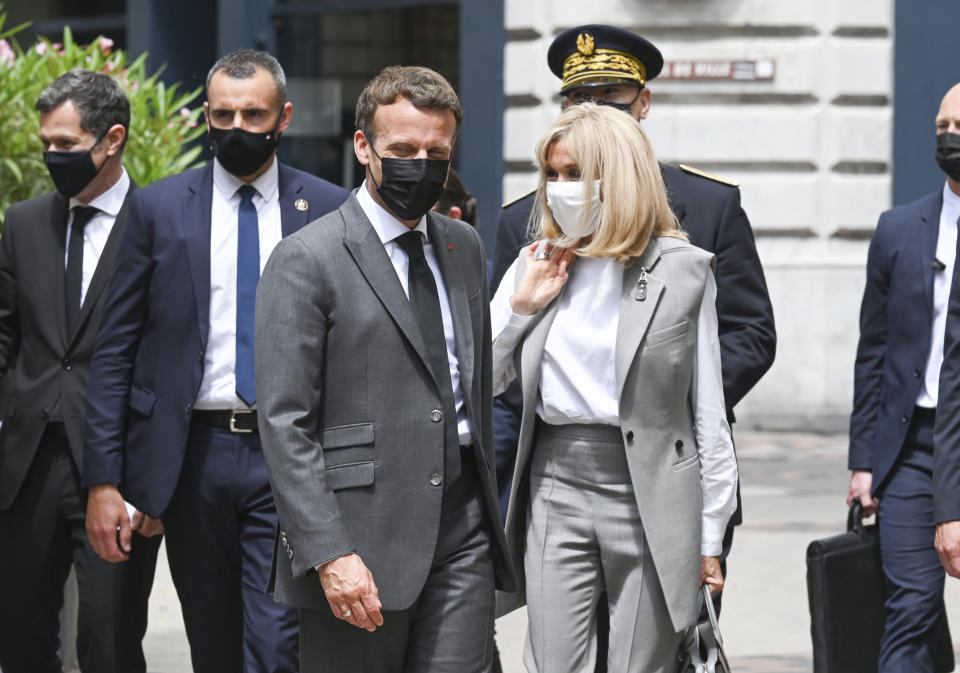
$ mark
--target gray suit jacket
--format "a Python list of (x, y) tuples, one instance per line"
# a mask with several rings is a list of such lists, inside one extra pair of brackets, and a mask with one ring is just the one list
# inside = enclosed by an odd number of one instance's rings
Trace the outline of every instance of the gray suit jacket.
[[(712, 269), (713, 255), (673, 237), (653, 238), (642, 255), (625, 269), (615, 352), (616, 381), (619, 387), (619, 416), (629, 469), (643, 526), (675, 630), (692, 625), (697, 619), (702, 510), (699, 460), (694, 436), (690, 394), (697, 343), (697, 323), (707, 275)], [(557, 310), (559, 297), (534, 320), (510, 363), (497, 363), (518, 373), (523, 393), (523, 406), (518, 453), (506, 526), (509, 549), (522, 570), (529, 498), (529, 465), (533, 446), (541, 365), (546, 340)], [(517, 594), (498, 596), (498, 615), (521, 606), (525, 599), (523, 572)], [(638, 301), (634, 295), (642, 267), (648, 268), (646, 300)], [(494, 378), (500, 383), (504, 378), (498, 370)]]
[[(442, 407), (416, 317), (380, 239), (353, 195), (335, 212), (326, 215), (279, 243), (268, 262), (258, 286), (256, 321), (256, 371), (261, 439), (280, 520), (274, 582), (277, 600), (302, 607), (326, 610), (327, 602), (313, 567), (355, 550), (372, 572), (385, 610), (405, 610), (417, 599), (431, 568), (440, 521), (443, 489), (434, 477), (443, 473), (444, 427), (432, 413)], [(485, 255), (478, 234), (465, 224), (430, 212), (426, 221), (451, 304), (466, 408), (473, 425), (473, 447), (489, 522), (499, 522), (492, 441), (491, 354)], [(501, 526), (493, 525), (490, 532), (498, 588), (511, 590), (515, 582)]]

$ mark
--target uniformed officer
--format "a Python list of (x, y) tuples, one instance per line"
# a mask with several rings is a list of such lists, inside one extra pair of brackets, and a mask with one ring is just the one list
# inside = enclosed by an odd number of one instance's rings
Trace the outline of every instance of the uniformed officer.
[[(673, 211), (694, 244), (716, 255), (717, 302), (724, 394), (729, 422), (735, 421), (733, 408), (770, 368), (775, 355), (776, 337), (772, 309), (749, 221), (741, 206), (738, 185), (681, 164), (677, 167), (661, 164), (661, 170)], [(629, 31), (607, 25), (584, 25), (562, 32), (551, 44), (547, 55), (549, 67), (560, 80), (564, 107), (588, 101), (616, 107), (640, 120), (646, 119), (652, 107), (652, 93), (646, 84), (660, 73), (664, 63), (661, 53), (651, 42)], [(533, 192), (504, 206), (499, 220), (492, 283), (492, 292), (525, 243), (527, 227), (535, 201)], [(516, 391), (508, 390), (495, 404), (495, 434), (497, 443), (498, 475), (512, 475), (517, 436), (510, 437), (510, 427), (519, 415), (520, 401)], [(733, 536), (733, 527), (741, 522), (739, 505), (725, 534), (722, 562), (727, 557)], [(499, 483), (509, 494), (509, 477)], [(715, 599), (719, 611), (719, 593)]]

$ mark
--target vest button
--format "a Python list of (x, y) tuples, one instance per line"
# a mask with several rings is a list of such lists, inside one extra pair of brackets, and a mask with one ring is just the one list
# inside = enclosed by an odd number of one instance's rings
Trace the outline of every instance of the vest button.
[(443, 416), (442, 411), (438, 409), (435, 409), (431, 411), (430, 417), (433, 423), (438, 423), (443, 420)]
[(441, 475), (437, 473), (433, 473), (430, 478), (430, 485), (437, 487), (441, 485), (443, 480)]
[(627, 441), (628, 442), (632, 442), (634, 438), (634, 434), (633, 431), (628, 431), (625, 436)]

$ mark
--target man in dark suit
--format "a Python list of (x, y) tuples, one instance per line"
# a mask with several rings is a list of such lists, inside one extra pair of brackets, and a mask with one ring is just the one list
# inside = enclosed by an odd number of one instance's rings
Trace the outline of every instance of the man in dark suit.
[[(850, 424), (849, 467), (852, 472), (847, 502), (859, 499), (867, 514), (877, 511), (883, 570), (886, 578), (885, 623), (880, 647), (879, 672), (904, 671), (933, 672), (936, 650), (945, 622), (943, 599), (944, 573), (934, 548), (934, 419), (939, 427), (951, 387), (940, 383), (944, 333), (955, 263), (960, 197), (960, 170), (949, 172), (946, 182), (940, 189), (912, 203), (882, 213), (869, 248), (866, 284), (861, 308), (860, 333), (855, 372), (854, 406)], [(944, 97), (937, 118), (938, 149), (947, 137), (960, 131), (960, 87), (956, 87)]]
[[(717, 308), (719, 326), (724, 394), (729, 422), (735, 421), (734, 407), (773, 364), (776, 342), (773, 313), (749, 221), (740, 204), (740, 192), (736, 185), (685, 166), (677, 167), (661, 164), (661, 170), (673, 211), (694, 244), (716, 255)], [(651, 111), (652, 95), (646, 83), (658, 75), (664, 63), (659, 50), (647, 40), (628, 31), (605, 25), (585, 25), (562, 32), (550, 46), (547, 59), (552, 71), (560, 78), (564, 107), (587, 100), (616, 107), (643, 121)], [(527, 241), (527, 225), (534, 207), (533, 192), (503, 207), (498, 227), (492, 286), (494, 290)], [(499, 398), (495, 414), (498, 425), (498, 474), (512, 475), (512, 463), (516, 448), (516, 439), (507, 440), (513, 414), (519, 413), (515, 388)], [(725, 533), (723, 560), (732, 544), (733, 526), (741, 522), (739, 506)], [(500, 480), (500, 488), (509, 491), (509, 481)]]
[[(116, 82), (106, 75), (78, 69), (59, 77), (44, 90), (35, 105), (41, 114), (39, 135), (47, 165), (58, 190), (9, 207), (0, 246), (0, 364), (6, 396), (0, 437), (0, 643), (0, 665), (6, 673), (63, 671), (59, 657), (59, 614), (63, 601), (63, 587), (72, 563), (76, 570), (79, 598), (77, 648), (80, 666), (85, 672), (145, 672), (141, 642), (146, 629), (147, 605), (160, 537), (133, 536), (131, 562), (120, 568), (96, 556), (84, 532), (86, 493), (79, 478), (84, 469), (82, 448), (86, 385), (107, 284), (123, 225), (126, 204), (134, 187), (121, 162), (130, 120), (130, 103)], [(151, 534), (138, 512), (132, 520), (125, 508), (120, 513), (128, 528)]]
[(300, 607), (303, 672), (485, 673), (490, 668), (495, 586), (512, 591), (514, 580), (498, 512), (491, 432), (491, 341), (485, 260), (481, 239), (469, 225), (429, 211), (441, 194), (462, 113), (456, 94), (445, 78), (426, 68), (393, 66), (385, 69), (365, 87), (357, 104), (354, 150), (367, 178), (337, 212), (321, 218), (279, 245), (264, 272), (257, 298), (257, 373), (260, 426), (281, 523), (276, 568), (277, 598)]
[(86, 522), (93, 546), (102, 557), (117, 562), (126, 559), (129, 531), (122, 514), (122, 496), (164, 523), (171, 572), (181, 603), (195, 671), (297, 671), (297, 622), (295, 612), (277, 604), (265, 593), (270, 571), (277, 521), (257, 431), (253, 352), (254, 297), (259, 274), (274, 245), (307, 222), (339, 206), (347, 192), (320, 179), (280, 164), (275, 157), (278, 137), (290, 124), (293, 106), (286, 99), (284, 73), (275, 59), (264, 52), (241, 50), (221, 58), (208, 73), (204, 109), (215, 160), (211, 165), (162, 180), (134, 194), (92, 364), (85, 441), (85, 485), (91, 487)]

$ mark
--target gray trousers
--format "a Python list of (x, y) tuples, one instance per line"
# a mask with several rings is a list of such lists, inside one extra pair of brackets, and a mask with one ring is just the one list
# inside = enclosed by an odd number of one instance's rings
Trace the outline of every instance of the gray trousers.
[(681, 635), (675, 633), (644, 534), (619, 429), (611, 426), (583, 425), (552, 426), (541, 422), (537, 426), (537, 436), (530, 466), (530, 502), (524, 561), (529, 625), (523, 661), (530, 673), (593, 673), (596, 656), (596, 607), (600, 592), (608, 592), (610, 621), (608, 670), (635, 673), (673, 673)]
[(417, 601), (406, 611), (383, 611), (384, 624), (371, 633), (334, 617), (330, 609), (300, 610), (300, 673), (487, 673), (492, 666), (495, 581), (487, 521), (481, 501), (479, 480), (471, 458), (464, 461), (462, 474), (444, 492), (440, 529), (432, 569)]

